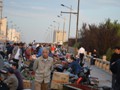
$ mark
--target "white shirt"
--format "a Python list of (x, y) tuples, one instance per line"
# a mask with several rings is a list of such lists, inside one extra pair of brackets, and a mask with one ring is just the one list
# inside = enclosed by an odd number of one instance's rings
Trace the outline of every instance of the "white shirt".
[(20, 49), (18, 48), (17, 52), (14, 58), (19, 60), (20, 53)]

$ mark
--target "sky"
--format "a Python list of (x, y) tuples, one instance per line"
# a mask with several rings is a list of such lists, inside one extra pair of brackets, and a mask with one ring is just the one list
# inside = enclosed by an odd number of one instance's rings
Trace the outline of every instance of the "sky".
[[(50, 42), (52, 41), (52, 37), (51, 34), (55, 28), (56, 30), (59, 24), (52, 22), (55, 21), (60, 23), (60, 30), (62, 30), (63, 24), (63, 20), (62, 18), (58, 18), (57, 15), (60, 15), (60, 12), (63, 11), (69, 11), (69, 9), (61, 6), (61, 4), (63, 4), (70, 7), (72, 4), (73, 12), (76, 12), (77, 10), (77, 1), (79, 0), (3, 0), (3, 17), (7, 17), (8, 19), (8, 24), (10, 29), (13, 24), (14, 24), (19, 31), (21, 31), (22, 35), (22, 40), (25, 42), (31, 42), (34, 40), (36, 40), (36, 42)], [(79, 30), (82, 26), (82, 23), (93, 24), (98, 24), (105, 21), (109, 17), (112, 21), (117, 20), (120, 22), (120, 0), (80, 0), (80, 7), (79, 26)], [(76, 15), (72, 15), (71, 30), (70, 37), (75, 37), (76, 29)], [(65, 27), (65, 31), (68, 32), (69, 22), (69, 14), (62, 14), (62, 17), (65, 18), (66, 23)], [(18, 26), (19, 28), (19, 29), (17, 28)], [(47, 28), (50, 27), (50, 29)], [(12, 21), (13, 23), (10, 22)], [(53, 26), (50, 26), (51, 25)]]

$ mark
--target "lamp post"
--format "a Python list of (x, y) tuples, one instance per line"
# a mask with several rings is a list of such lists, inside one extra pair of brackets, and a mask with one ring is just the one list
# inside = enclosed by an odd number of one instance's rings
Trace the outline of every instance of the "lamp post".
[[(54, 34), (55, 26), (51, 25), (50, 24), (51, 30), (51, 31), (52, 43), (54, 43)], [(53, 29), (52, 30), (52, 28), (53, 28)]]
[[(76, 36), (75, 43), (77, 43), (78, 37), (78, 33), (79, 21), (79, 10), (80, 4), (80, 0), (78, 0), (77, 12), (62, 12), (61, 10), (61, 13), (66, 13), (71, 14), (69, 13), (73, 14), (77, 14), (77, 15), (76, 28)], [(68, 8), (68, 7), (62, 4), (62, 6), (64, 6)]]
[(76, 29), (76, 44), (78, 41), (78, 34), (79, 22), (79, 10), (80, 4), (80, 0), (78, 0), (77, 12), (77, 16)]
[(51, 30), (51, 36), (50, 34), (51, 39), (51, 43), (53, 43), (53, 36), (52, 27), (54, 26), (50, 25), (51, 26), (47, 28), (50, 30)]
[(65, 27), (65, 18), (62, 17), (58, 15), (57, 17), (64, 19), (63, 20), (63, 34), (62, 39), (62, 43), (64, 43), (64, 39)]
[(55, 21), (52, 22), (59, 24), (58, 25), (58, 30), (59, 32), (60, 23)]
[[(70, 35), (71, 23), (71, 18), (72, 10), (72, 6), (69, 7), (63, 4), (60, 5), (64, 7), (65, 7), (69, 9), (70, 9), (70, 13), (68, 14), (70, 14), (69, 19), (69, 24), (68, 37), (68, 45), (67, 50), (69, 50), (69, 41)], [(62, 11), (61, 13), (63, 13)]]

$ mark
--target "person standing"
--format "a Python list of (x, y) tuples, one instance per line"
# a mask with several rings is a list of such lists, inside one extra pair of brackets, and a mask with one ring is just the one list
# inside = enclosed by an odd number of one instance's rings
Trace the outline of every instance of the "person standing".
[(78, 55), (80, 60), (80, 65), (82, 65), (84, 56), (85, 54), (85, 50), (82, 46), (78, 51)]
[(37, 57), (38, 57), (42, 56), (42, 52), (43, 48), (40, 44), (38, 52), (36, 56)]
[(49, 58), (49, 51), (45, 48), (43, 48), (42, 54), (41, 58), (40, 56), (37, 60), (35, 60), (33, 67), (34, 72), (35, 70), (35, 90), (48, 90), (49, 88), (49, 84), (50, 80), (51, 72), (53, 68), (53, 60), (50, 56)]
[(32, 44), (29, 44), (29, 45), (25, 51), (25, 56), (27, 60), (31, 60), (32, 59), (33, 51)]
[(91, 64), (91, 65), (95, 65), (95, 60), (97, 57), (97, 52), (95, 48), (92, 53)]
[(117, 69), (116, 74), (116, 79), (115, 86), (113, 90), (120, 90), (120, 58), (116, 63), (117, 68), (116, 71)]
[(56, 49), (55, 45), (51, 45), (51, 51), (54, 55), (54, 53)]
[(17, 63), (18, 63), (22, 55), (21, 44), (17, 44), (14, 48), (12, 52), (13, 61)]
[(120, 47), (115, 47), (114, 50), (114, 52), (111, 57), (110, 64), (110, 69), (112, 73), (112, 89), (115, 90), (116, 76), (117, 69), (116, 66), (117, 59), (118, 61), (120, 58)]

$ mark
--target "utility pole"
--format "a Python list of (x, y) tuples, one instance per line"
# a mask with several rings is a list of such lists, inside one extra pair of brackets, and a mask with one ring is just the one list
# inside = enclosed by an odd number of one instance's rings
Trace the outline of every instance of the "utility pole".
[[(76, 27), (76, 36), (75, 43), (79, 42), (78, 41), (78, 34), (79, 22), (79, 11), (80, 7), (79, 9), (80, 5), (80, 0), (78, 0), (77, 12), (70, 12), (72, 11), (68, 12), (60, 12), (62, 13), (66, 13), (71, 14), (69, 13), (73, 14), (77, 14)], [(62, 4), (61, 6), (65, 6), (66, 8), (66, 6)], [(67, 8), (68, 8), (68, 7), (67, 6)]]
[(80, 0), (78, 0), (78, 4), (77, 11), (77, 16), (76, 29), (76, 44), (78, 41), (78, 34), (79, 22), (79, 10), (80, 4)]

